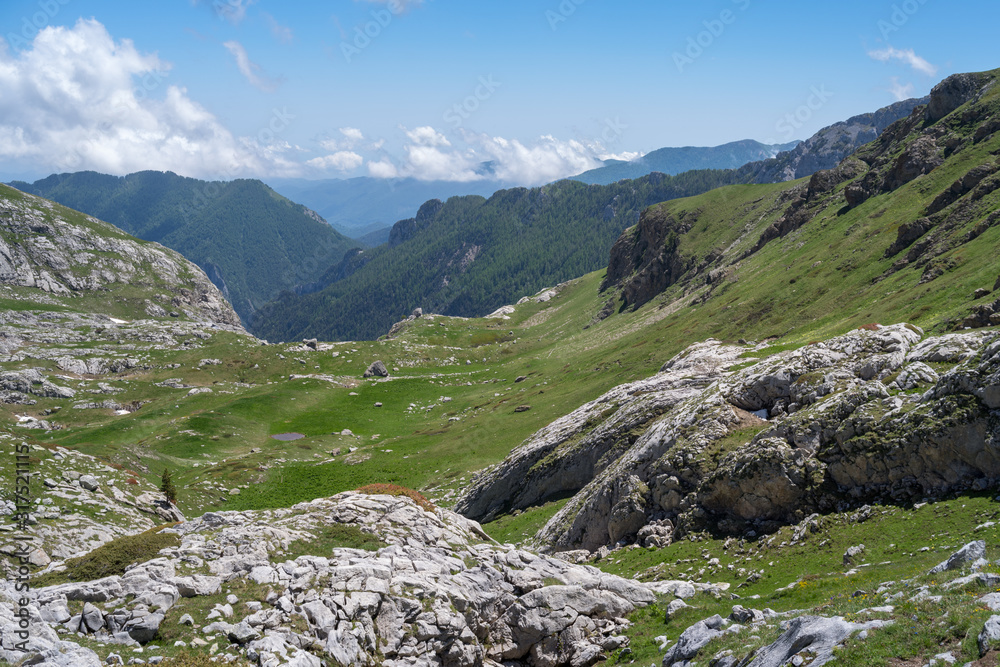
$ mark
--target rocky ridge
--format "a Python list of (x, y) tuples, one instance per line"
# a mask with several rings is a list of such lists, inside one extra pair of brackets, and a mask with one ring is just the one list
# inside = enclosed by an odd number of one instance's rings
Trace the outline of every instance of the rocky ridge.
[[(265, 512), (212, 513), (165, 530), (179, 535), (181, 545), (164, 549), (156, 559), (134, 566), (124, 574), (90, 582), (62, 584), (32, 591), (28, 607), (32, 634), (28, 653), (40, 653), (44, 665), (99, 665), (97, 654), (72, 642), (77, 631), (94, 640), (126, 648), (151, 642), (161, 624), (189, 609), (195, 614), (180, 622), (193, 625), (191, 643), (218, 641), (225, 655), (242, 655), (263, 666), (283, 664), (317, 667), (325, 663), (360, 665), (591, 665), (626, 644), (624, 615), (656, 600), (650, 587), (583, 566), (494, 543), (474, 522), (444, 510), (426, 511), (408, 498), (347, 493), (285, 509)], [(336, 547), (293, 558), (282, 556), (298, 543), (311, 540), (328, 526), (350, 527), (376, 536), (387, 545), (374, 552)], [(206, 614), (196, 603), (225, 591), (236, 581), (258, 586), (261, 599), (240, 600), (233, 596)], [(16, 661), (25, 655), (11, 649), (15, 620), (6, 603), (0, 613), (0, 658)], [(13, 601), (12, 583), (6, 582), (0, 596)], [(83, 602), (82, 611), (72, 614), (69, 606)]]
[[(895, 259), (880, 281), (904, 269), (918, 269), (920, 284), (930, 282), (955, 267), (939, 256), (976, 240), (1000, 220), (990, 197), (1000, 183), (994, 150), (971, 162), (967, 157), (995, 137), (999, 124), (995, 102), (997, 73), (957, 74), (938, 84), (920, 106), (908, 106), (911, 112), (868, 138), (868, 145), (856, 144), (837, 165), (822, 171), (807, 170), (812, 176), (807, 183), (795, 184), (774, 198), (763, 197), (724, 218), (769, 221), (757, 227), (751, 224), (746, 231), (757, 239), (751, 245), (714, 242), (709, 250), (688, 251), (686, 237), (705, 233), (703, 211), (695, 207), (654, 206), (643, 212), (638, 224), (621, 235), (612, 248), (607, 276), (601, 289), (615, 288), (627, 307), (638, 308), (674, 285), (682, 285), (685, 295), (708, 288), (699, 298), (705, 300), (729, 280), (735, 280), (742, 265), (770, 243), (814, 226), (815, 221), (838, 217), (882, 195), (892, 193), (947, 166), (963, 163), (961, 175), (952, 183), (939, 188), (914, 191), (914, 197), (922, 203), (916, 216), (906, 211), (902, 223), (890, 221), (897, 236), (885, 249), (884, 259)], [(1000, 312), (1000, 304), (981, 304), (962, 326), (991, 326), (990, 316)], [(698, 249), (708, 245), (703, 237), (690, 242)], [(873, 213), (873, 219), (883, 216), (883, 211)]]
[(750, 174), (754, 183), (769, 183), (794, 180), (833, 168), (846, 157), (862, 146), (876, 139), (891, 124), (909, 115), (916, 108), (929, 103), (930, 97), (908, 99), (870, 113), (855, 116), (822, 129), (814, 135), (794, 148), (771, 159), (749, 164), (738, 170), (741, 174)]
[[(579, 491), (536, 536), (539, 542), (557, 551), (636, 543), (661, 547), (678, 537), (713, 525), (726, 532), (770, 531), (781, 525), (799, 522), (811, 512), (829, 511), (872, 500), (903, 502), (953, 491), (986, 489), (1000, 480), (997, 411), (1000, 407), (1000, 337), (996, 332), (973, 332), (926, 338), (914, 326), (871, 326), (837, 338), (755, 360), (753, 347), (744, 347), (748, 367), (726, 373), (740, 351), (711, 341), (696, 345), (669, 362), (646, 386), (660, 389), (682, 380), (690, 383), (685, 391), (663, 391), (627, 401), (619, 409), (599, 413), (600, 399), (532, 436), (501, 464), (480, 474), (457, 506), (474, 519), (542, 500), (554, 488), (547, 473), (568, 478)], [(614, 389), (604, 399), (635, 393), (641, 384)], [(514, 489), (512, 503), (505, 507), (500, 489)], [(650, 400), (663, 415), (650, 420)], [(713, 371), (700, 377), (688, 364)], [(588, 435), (575, 440), (589, 418)], [(571, 477), (563, 471), (589, 472)], [(753, 412), (768, 420), (748, 418)]]
[(188, 319), (240, 328), (239, 319), (231, 307), (202, 271), (176, 253), (156, 244), (138, 241), (110, 225), (68, 210), (43, 199), (0, 185), (0, 283), (8, 292), (7, 298), (25, 298), (10, 288), (33, 288), (57, 298), (51, 303), (61, 303), (60, 297), (72, 297), (87, 293), (143, 290), (148, 297), (146, 307), (150, 317), (180, 317), (180, 310)]

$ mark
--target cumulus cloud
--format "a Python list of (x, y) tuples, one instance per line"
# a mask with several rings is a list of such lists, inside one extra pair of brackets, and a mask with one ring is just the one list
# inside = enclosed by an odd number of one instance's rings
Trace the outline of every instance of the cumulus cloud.
[[(349, 127), (345, 127), (338, 130), (342, 138), (333, 138), (327, 137), (319, 140), (320, 146), (326, 150), (332, 152), (347, 150), (354, 150), (360, 143), (364, 141), (364, 134), (360, 129)], [(377, 150), (381, 146), (376, 146)]]
[(500, 180), (535, 185), (541, 184), (580, 173), (601, 166), (594, 149), (574, 140), (562, 141), (550, 135), (545, 135), (535, 145), (527, 146), (516, 140), (508, 140), (498, 137), (481, 137), (481, 144), (496, 163), (495, 173)]
[(397, 177), (400, 175), (398, 170), (392, 162), (384, 158), (381, 160), (368, 163), (368, 169), (371, 177), (388, 179)]
[(409, 145), (405, 149), (407, 153), (407, 170), (412, 176), (421, 180), (440, 180), (458, 182), (469, 182), (483, 179), (482, 175), (476, 173), (477, 162), (474, 152), (461, 153), (454, 151), (446, 151), (434, 146), (422, 145)]
[(333, 169), (344, 172), (351, 171), (360, 167), (364, 162), (364, 158), (360, 155), (351, 151), (339, 151), (339, 152), (323, 157), (308, 160), (305, 164), (318, 169)]
[(901, 101), (912, 98), (914, 96), (915, 88), (912, 83), (901, 83), (898, 77), (892, 77), (889, 89), (889, 92), (894, 96), (897, 101)]
[(262, 91), (270, 93), (275, 91), (280, 84), (280, 80), (273, 79), (265, 75), (259, 65), (251, 61), (245, 48), (238, 41), (232, 40), (224, 43), (223, 45), (235, 59), (237, 66), (240, 71), (250, 84)]
[(282, 110), (257, 137), (237, 138), (208, 111), (189, 97), (185, 89), (169, 82), (170, 65), (154, 55), (140, 53), (129, 39), (116, 42), (99, 21), (80, 19), (74, 27), (47, 27), (39, 32), (29, 47), (15, 53), (0, 47), (0, 155), (14, 169), (76, 171), (85, 168), (118, 175), (146, 169), (172, 171), (200, 178), (232, 178), (251, 175), (296, 175), (302, 168), (281, 155), (286, 145), (277, 135), (292, 118)]
[(869, 51), (868, 54), (872, 59), (882, 62), (887, 62), (891, 60), (897, 60), (901, 61), (916, 71), (929, 76), (934, 76), (939, 69), (915, 53), (913, 49), (902, 50), (889, 47), (884, 49)]
[[(381, 178), (410, 177), (420, 180), (444, 180), (458, 182), (471, 182), (489, 178), (525, 185), (539, 185), (577, 174), (601, 166), (601, 156), (608, 152), (598, 143), (589, 145), (576, 141), (564, 141), (551, 136), (544, 136), (531, 143), (483, 134), (463, 133), (461, 145), (456, 146), (440, 132), (428, 126), (411, 129), (401, 128), (408, 141), (403, 148), (403, 158), (394, 162), (386, 157), (368, 164), (369, 174)], [(636, 153), (625, 153), (621, 158), (638, 157)], [(491, 163), (489, 171), (482, 168), (485, 162)]]
[(409, 130), (404, 130), (407, 137), (415, 144), (419, 146), (434, 147), (443, 147), (451, 145), (448, 139), (441, 133), (429, 126), (424, 126)]
[(344, 136), (347, 141), (356, 143), (364, 140), (364, 136), (361, 130), (356, 128), (347, 127), (343, 128), (339, 128), (339, 132)]

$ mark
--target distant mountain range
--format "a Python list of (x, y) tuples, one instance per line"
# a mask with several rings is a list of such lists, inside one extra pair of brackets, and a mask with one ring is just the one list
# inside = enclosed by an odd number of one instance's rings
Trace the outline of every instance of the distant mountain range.
[(119, 177), (90, 172), (54, 175), (31, 184), (17, 181), (10, 184), (18, 190), (46, 198), (111, 223), (133, 236), (165, 245), (201, 267), (226, 297), (245, 323), (257, 308), (298, 284), (314, 281), (358, 243), (336, 232), (319, 215), (302, 205), (297, 205), (257, 180), (241, 180), (225, 183), (200, 181), (168, 173), (147, 171)]
[(707, 191), (727, 183), (729, 171), (701, 171), (672, 176), (658, 174), (605, 186), (590, 186), (567, 179), (541, 188), (500, 190), (487, 200), (480, 196), (453, 197), (446, 202), (434, 199), (422, 206), (416, 217), (398, 222), (392, 229), (390, 243), (359, 253), (332, 267), (325, 277), (299, 294), (286, 294), (257, 313), (249, 325), (255, 334), (272, 341), (317, 337), (326, 340), (360, 340), (377, 338), (418, 306), (429, 312), (463, 316), (480, 315), (509, 301), (606, 265), (610, 246), (622, 231), (636, 222), (641, 211), (653, 203)]
[(487, 200), (475, 195), (425, 203), (416, 217), (398, 222), (392, 229), (389, 244), (351, 256), (331, 267), (323, 278), (263, 308), (250, 324), (256, 334), (271, 340), (291, 340), (309, 337), (356, 340), (377, 337), (416, 307), (447, 315), (480, 316), (522, 296), (605, 266), (613, 243), (624, 230), (637, 222), (640, 212), (653, 203), (701, 194), (724, 185), (779, 182), (833, 167), (880, 132), (892, 120), (906, 117), (925, 100), (910, 100), (830, 126), (791, 151), (732, 170), (687, 171), (673, 176), (658, 173), (605, 185), (587, 185), (569, 179), (539, 188), (500, 190)]
[[(435, 199), (445, 201), (454, 196), (478, 195), (488, 197), (500, 190), (521, 185), (492, 179), (492, 164), (484, 163), (481, 170), (484, 180), (463, 183), (448, 181), (423, 181), (413, 178), (382, 179), (366, 177), (343, 179), (313, 180), (281, 178), (267, 179), (267, 184), (285, 196), (316, 211), (337, 230), (369, 247), (388, 241), (390, 227), (398, 220), (412, 217), (423, 203)], [(575, 176), (571, 180), (605, 185), (628, 178), (638, 178), (656, 172), (672, 175), (696, 169), (727, 169), (740, 167), (748, 163), (768, 158), (795, 147), (799, 142), (770, 146), (749, 139), (715, 147), (664, 148), (654, 151), (634, 162), (611, 160), (605, 162), (603, 167)]]
[(383, 179), (366, 177), (347, 179), (312, 180), (300, 179), (267, 179), (268, 185), (292, 200), (302, 203), (317, 212), (340, 232), (371, 247), (388, 241), (390, 227), (398, 220), (412, 217), (424, 202), (434, 199), (446, 200), (452, 196), (469, 195), (489, 196), (511, 184), (493, 180), (487, 180), (465, 183), (441, 181), (421, 181), (413, 178), (397, 179)]
[[(488, 180), (469, 184), (362, 178), (339, 181), (273, 180), (274, 186), (311, 206), (298, 205), (257, 180), (211, 183), (150, 171), (119, 178), (90, 172), (55, 175), (32, 184), (16, 182), (11, 185), (113, 223), (132, 235), (169, 246), (200, 266), (230, 300), (243, 321), (264, 337), (281, 340), (303, 337), (374, 338), (417, 306), (447, 314), (479, 315), (541, 288), (604, 266), (613, 241), (652, 203), (699, 194), (723, 185), (782, 182), (833, 167), (895, 120), (907, 116), (927, 99), (907, 101), (830, 126), (786, 152), (733, 169), (688, 171), (672, 176), (655, 171), (638, 179), (588, 186), (571, 180), (532, 189), (494, 190), (503, 184)], [(738, 161), (755, 151), (771, 153), (780, 147), (738, 141), (725, 147), (657, 150), (641, 163), (619, 163), (597, 170), (610, 179), (615, 169), (679, 169), (684, 162)], [(322, 210), (362, 244), (336, 232), (314, 208)], [(419, 206), (421, 213), (389, 227), (379, 221), (411, 215)], [(361, 253), (360, 245), (376, 246), (389, 240), (387, 245)], [(427, 193), (441, 193), (426, 201)]]
[(606, 161), (603, 167), (585, 172), (570, 179), (590, 184), (606, 185), (624, 179), (634, 179), (656, 172), (672, 175), (692, 170), (713, 169), (736, 169), (748, 163), (767, 159), (794, 148), (801, 142), (795, 141), (785, 144), (768, 145), (752, 140), (742, 140), (714, 147), (661, 148), (630, 162), (615, 160)]

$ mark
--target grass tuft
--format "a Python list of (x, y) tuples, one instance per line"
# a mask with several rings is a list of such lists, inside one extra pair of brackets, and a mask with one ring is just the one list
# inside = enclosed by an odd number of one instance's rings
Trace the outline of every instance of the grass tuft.
[(110, 576), (125, 574), (128, 565), (146, 562), (155, 558), (162, 549), (180, 545), (180, 537), (173, 533), (161, 533), (163, 529), (177, 524), (169, 524), (159, 526), (138, 534), (119, 538), (107, 543), (83, 556), (66, 561), (66, 571), (47, 573), (34, 580), (34, 585), (40, 587), (48, 586), (75, 581), (90, 581)]

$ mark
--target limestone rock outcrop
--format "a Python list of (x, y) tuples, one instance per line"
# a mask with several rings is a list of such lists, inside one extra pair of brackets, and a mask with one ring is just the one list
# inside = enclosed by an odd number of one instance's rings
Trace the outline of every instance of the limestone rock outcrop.
[(174, 252), (154, 243), (139, 241), (108, 224), (81, 214), (75, 214), (46, 200), (0, 185), (0, 285), (33, 288), (55, 297), (107, 290), (110, 286), (146, 289), (151, 292), (166, 292), (163, 306), (173, 310), (182, 310), (192, 320), (240, 327), (240, 321), (233, 309), (201, 269)]
[(579, 491), (537, 534), (536, 540), (556, 551), (597, 548), (628, 543), (646, 544), (655, 534), (655, 547), (693, 531), (715, 526), (729, 532), (766, 531), (802, 520), (806, 515), (877, 500), (906, 501), (953, 491), (986, 489), (1000, 480), (1000, 334), (975, 331), (929, 338), (910, 325), (872, 326), (789, 352), (781, 352), (735, 372), (727, 371), (741, 350), (712, 343), (697, 344), (679, 357), (694, 359), (711, 372), (692, 372), (675, 361), (648, 382), (651, 392), (635, 397), (641, 382), (619, 387), (605, 396), (618, 398), (604, 414), (599, 399), (536, 433), (502, 463), (478, 476), (457, 507), (471, 516), (488, 516), (537, 503), (552, 491), (573, 490), (559, 483), (568, 478)]
[(478, 520), (488, 521), (502, 513), (526, 508), (562, 493), (578, 491), (625, 453), (635, 442), (635, 430), (647, 425), (677, 405), (700, 394), (708, 386), (721, 378), (724, 370), (737, 362), (744, 349), (710, 340), (693, 346), (664, 365), (660, 373), (648, 379), (619, 386), (540, 430), (515, 449), (506, 460), (476, 476), (458, 503), (455, 511)]
[[(180, 599), (214, 594), (229, 581), (244, 580), (265, 588), (264, 601), (232, 602), (222, 617), (192, 619), (204, 633), (225, 637), (230, 655), (243, 655), (262, 665), (328, 663), (349, 665), (475, 665), (588, 666), (627, 644), (624, 616), (656, 600), (649, 587), (584, 566), (493, 543), (476, 523), (445, 510), (427, 512), (408, 498), (347, 493), (275, 511), (211, 513), (169, 529), (180, 537), (181, 545), (162, 550), (159, 557), (128, 570), (125, 574), (91, 582), (63, 584), (33, 591), (28, 609), (35, 631), (34, 653), (61, 648), (54, 627), (63, 626), (100, 642), (147, 643), (170, 615)], [(291, 558), (285, 555), (293, 545), (311, 542), (328, 526), (349, 527), (374, 534), (387, 545), (376, 552), (334, 547)], [(6, 636), (14, 630), (14, 616), (0, 613), (0, 659), (16, 661), (25, 655), (11, 649)], [(87, 602), (83, 614), (71, 617), (65, 610), (70, 599)], [(5, 610), (14, 593), (11, 582), (0, 585)]]

